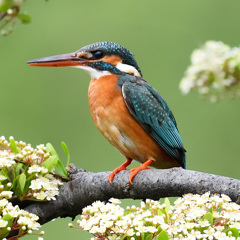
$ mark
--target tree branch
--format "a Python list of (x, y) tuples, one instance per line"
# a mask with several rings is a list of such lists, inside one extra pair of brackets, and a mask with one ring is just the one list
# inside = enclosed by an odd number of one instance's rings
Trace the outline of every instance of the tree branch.
[(163, 197), (179, 197), (187, 193), (200, 194), (210, 191), (211, 193), (226, 194), (235, 202), (240, 203), (240, 180), (230, 178), (222, 176), (187, 170), (181, 168), (161, 169), (155, 169), (139, 172), (134, 179), (132, 188), (128, 184), (129, 171), (120, 171), (114, 178), (112, 185), (109, 184), (107, 178), (110, 172), (101, 172), (97, 173), (87, 172), (72, 166), (71, 180), (63, 185), (60, 190), (60, 194), (55, 201), (45, 202), (35, 202), (24, 209), (35, 214), (40, 218), (39, 222), (43, 224), (57, 217), (66, 217), (68, 216), (73, 218), (77, 215), (81, 213), (82, 209), (86, 206), (97, 200), (106, 201), (112, 197), (122, 199), (128, 198), (137, 199), (144, 199), (148, 198), (156, 200)]

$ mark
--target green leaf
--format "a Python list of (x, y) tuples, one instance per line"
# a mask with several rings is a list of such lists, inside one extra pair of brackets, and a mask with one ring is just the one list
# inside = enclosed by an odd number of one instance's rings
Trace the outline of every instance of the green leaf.
[(25, 12), (23, 13), (19, 13), (18, 17), (21, 21), (22, 23), (27, 24), (31, 22), (32, 20), (31, 16)]
[(239, 236), (239, 232), (238, 229), (234, 228), (230, 228), (225, 231), (225, 232), (228, 236), (228, 232), (232, 232), (232, 236), (236, 238), (236, 240)]
[(23, 193), (21, 190), (20, 185), (20, 180), (19, 182), (20, 175), (18, 176), (14, 179), (13, 180), (12, 187), (12, 191), (15, 193), (13, 194), (19, 197), (22, 197)]
[(169, 216), (168, 211), (170, 210), (170, 206), (171, 206), (170, 202), (168, 198), (165, 198), (164, 202), (166, 206), (165, 209), (166, 221), (170, 220), (169, 219)]
[(222, 207), (218, 207), (217, 210), (218, 213), (221, 213), (222, 211)]
[(21, 154), (23, 154), (20, 148), (18, 146), (17, 148), (17, 152)]
[(7, 12), (7, 11), (11, 6), (13, 1), (11, 0), (0, 0), (0, 12)]
[(150, 235), (149, 233), (145, 239), (146, 240), (152, 240), (153, 238), (153, 234), (151, 232)]
[(11, 180), (9, 176), (9, 172), (6, 168), (2, 168), (0, 172), (0, 174), (4, 176), (10, 181)]
[(9, 223), (5, 226), (7, 227), (1, 228), (0, 235), (1, 239), (7, 237), (9, 235), (9, 231), (7, 229), (9, 226), (10, 228), (14, 219), (11, 215), (7, 214), (5, 215), (4, 215), (2, 219), (8, 222)]
[(62, 148), (65, 153), (67, 157), (67, 162), (66, 167), (70, 166), (69, 165), (70, 159), (70, 155), (66, 144), (64, 143), (66, 142), (62, 142), (62, 144), (61, 142)]
[(209, 210), (210, 213), (213, 213), (213, 207), (210, 207)]
[(18, 181), (20, 188), (21, 192), (23, 193), (26, 181), (26, 177), (25, 173), (23, 173), (19, 176)]
[(16, 178), (16, 174), (13, 168), (14, 167), (10, 167), (9, 172), (11, 174), (10, 177), (11, 179), (15, 179)]
[(157, 232), (160, 233), (162, 231), (161, 226), (160, 224), (157, 228)]
[(145, 235), (147, 235), (143, 232), (141, 232), (141, 240), (145, 240)]
[(159, 208), (157, 211), (157, 212), (160, 217), (163, 213)]
[(124, 240), (127, 235), (126, 233), (125, 235), (123, 235), (120, 239), (120, 240)]
[(202, 220), (208, 220), (212, 227), (213, 223), (213, 216), (211, 212), (209, 212), (205, 214), (202, 218)]
[(59, 160), (58, 156), (55, 155), (50, 157), (40, 165), (48, 169), (49, 173), (53, 168), (55, 168)]
[(157, 240), (169, 240), (168, 233), (167, 235), (166, 231), (161, 231), (157, 238)]
[(64, 166), (63, 165), (60, 160), (59, 160), (55, 168), (55, 173), (62, 177), (66, 179), (68, 178), (68, 173)]
[(165, 198), (164, 203), (166, 204), (166, 208), (165, 209), (167, 214), (170, 209), (170, 205), (171, 206), (170, 202), (168, 198)]
[(31, 180), (27, 180), (25, 184), (25, 186), (22, 192), (22, 195), (25, 196), (28, 191), (31, 184)]
[(23, 167), (23, 163), (18, 163), (16, 169), (16, 174), (19, 175), (21, 170), (22, 170)]
[(16, 144), (14, 138), (10, 138), (10, 146), (13, 153), (17, 154), (18, 153)]
[(58, 155), (55, 149), (54, 148), (51, 143), (47, 143), (46, 146), (47, 152), (51, 154), (53, 156), (57, 156), (58, 158)]
[(19, 176), (17, 177), (14, 179), (13, 178), (12, 188), (14, 192), (14, 194), (16, 194), (15, 191), (17, 190), (18, 180)]
[(1, 179), (0, 184), (4, 184), (4, 182), (8, 182), (8, 179), (3, 175), (1, 171), (0, 172), (0, 177), (2, 180)]
[(11, 216), (11, 215), (7, 214), (3, 216), (2, 219), (9, 222), (10, 224), (10, 226), (14, 218)]
[(67, 171), (64, 167), (60, 160), (56, 151), (52, 145), (53, 144), (47, 143), (46, 146), (47, 152), (51, 154), (52, 156), (56, 156), (57, 158), (57, 163), (55, 167), (55, 173), (64, 178), (67, 178)]

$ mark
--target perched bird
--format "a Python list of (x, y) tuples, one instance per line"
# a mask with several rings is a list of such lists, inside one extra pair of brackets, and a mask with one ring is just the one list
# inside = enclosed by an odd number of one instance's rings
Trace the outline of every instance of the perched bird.
[(129, 178), (129, 184), (132, 184), (132, 180), (137, 173), (150, 165), (157, 168), (186, 167), (185, 158), (185, 150), (177, 126), (175, 119), (170, 109), (165, 101), (157, 91), (143, 79), (141, 71), (131, 52), (119, 44), (112, 42), (97, 42), (86, 46), (77, 51), (72, 53), (42, 58), (27, 62), (31, 66), (58, 67), (69, 66), (76, 67), (84, 70), (90, 74), (91, 79), (88, 91), (89, 104), (91, 115), (95, 124), (99, 130), (104, 136), (120, 153), (126, 157), (126, 162), (112, 172), (108, 177), (110, 184), (116, 173), (127, 168), (133, 159), (142, 163), (139, 167), (132, 169)]

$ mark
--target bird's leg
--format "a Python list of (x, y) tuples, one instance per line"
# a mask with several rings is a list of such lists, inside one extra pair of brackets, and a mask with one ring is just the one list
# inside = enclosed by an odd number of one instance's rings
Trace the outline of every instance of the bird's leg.
[(132, 185), (132, 181), (133, 179), (139, 171), (146, 169), (150, 169), (147, 167), (154, 162), (154, 160), (148, 159), (148, 160), (139, 166), (139, 167), (131, 169), (130, 172), (129, 181), (129, 185)]
[(111, 184), (112, 181), (117, 172), (119, 172), (123, 170), (126, 170), (126, 167), (130, 165), (132, 161), (132, 159), (128, 158), (127, 157), (125, 162), (126, 163), (124, 163), (118, 167), (114, 169), (111, 173), (112, 174), (109, 174), (108, 178), (108, 182)]

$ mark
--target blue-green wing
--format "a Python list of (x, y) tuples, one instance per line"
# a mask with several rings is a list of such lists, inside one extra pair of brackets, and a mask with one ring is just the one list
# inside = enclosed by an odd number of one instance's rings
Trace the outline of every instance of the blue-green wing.
[(178, 131), (176, 122), (174, 117), (171, 111), (166, 103), (159, 93), (146, 82), (143, 80), (138, 80), (136, 81), (125, 81), (122, 86), (122, 90), (125, 102), (130, 112), (142, 126), (156, 141), (165, 151), (179, 162), (181, 166), (185, 168), (185, 150), (183, 146), (182, 140)]

